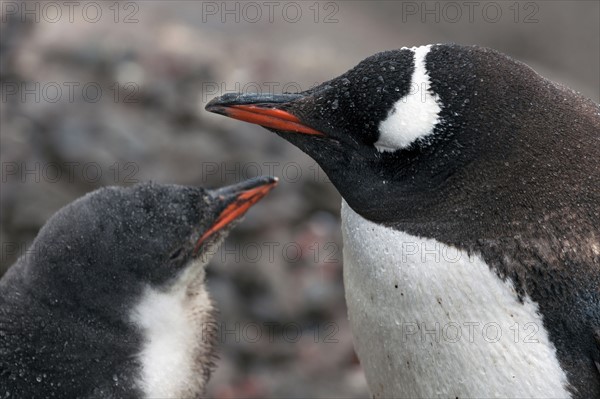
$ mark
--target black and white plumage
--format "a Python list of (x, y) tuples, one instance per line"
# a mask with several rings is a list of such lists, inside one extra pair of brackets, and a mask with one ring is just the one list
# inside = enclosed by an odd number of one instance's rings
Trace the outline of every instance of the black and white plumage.
[(204, 267), (214, 249), (237, 220), (276, 184), (275, 178), (259, 178), (213, 191), (192, 187), (146, 183), (127, 188), (111, 187), (97, 190), (60, 209), (41, 229), (30, 250), (10, 268), (0, 281), (0, 398), (115, 398), (200, 397), (213, 368), (215, 336), (213, 318), (214, 308), (204, 284)]
[[(344, 276), (349, 316), (358, 354), (374, 397), (600, 397), (598, 328), (600, 324), (600, 106), (569, 89), (545, 79), (525, 65), (495, 51), (475, 46), (434, 45), (383, 52), (368, 58), (344, 74), (304, 93), (277, 95), (226, 95), (209, 102), (207, 110), (264, 126), (299, 147), (317, 161), (343, 196)], [(503, 335), (494, 342), (496, 328)]]

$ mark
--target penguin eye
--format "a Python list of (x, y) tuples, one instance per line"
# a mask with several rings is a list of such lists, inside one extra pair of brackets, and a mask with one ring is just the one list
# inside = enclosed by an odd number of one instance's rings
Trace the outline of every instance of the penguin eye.
[(182, 254), (183, 248), (181, 247), (177, 249), (170, 255), (169, 260), (172, 261), (176, 259)]

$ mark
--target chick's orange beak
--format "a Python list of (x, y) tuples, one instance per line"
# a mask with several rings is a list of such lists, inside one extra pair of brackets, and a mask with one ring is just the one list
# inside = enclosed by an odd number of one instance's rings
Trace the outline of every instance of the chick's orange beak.
[(194, 249), (194, 253), (197, 253), (202, 244), (211, 236), (245, 214), (250, 208), (265, 196), (277, 185), (278, 181), (277, 177), (264, 177), (262, 178), (254, 179), (235, 185), (222, 188), (214, 192), (215, 197), (220, 201), (228, 202), (228, 205), (222, 210), (217, 218), (210, 228), (206, 230), (197, 242)]

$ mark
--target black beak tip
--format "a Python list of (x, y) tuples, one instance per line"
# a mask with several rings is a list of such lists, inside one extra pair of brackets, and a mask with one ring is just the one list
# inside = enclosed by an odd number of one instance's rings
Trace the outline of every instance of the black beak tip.
[(261, 176), (259, 177), (255, 177), (239, 183), (213, 190), (213, 195), (217, 197), (230, 198), (236, 198), (240, 194), (246, 191), (252, 190), (267, 186), (271, 187), (275, 187), (279, 181), (278, 177), (272, 176)]
[(221, 115), (227, 116), (227, 108), (215, 102), (211, 104), (214, 100), (213, 99), (210, 103), (205, 106), (205, 110), (209, 112)]
[(273, 105), (291, 102), (299, 99), (304, 96), (301, 94), (293, 94), (289, 93), (285, 94), (255, 93), (228, 93), (215, 98), (208, 102), (205, 108), (208, 111), (216, 113), (221, 113), (221, 110), (234, 105), (244, 105), (267, 104)]
[(279, 182), (279, 178), (275, 176), (260, 176), (249, 180), (250, 184), (254, 187), (264, 186), (265, 185), (275, 185)]
[(233, 105), (239, 104), (239, 100), (242, 94), (236, 93), (230, 93), (211, 99), (205, 107), (206, 110), (212, 112), (219, 113), (218, 110), (223, 109), (228, 106)]

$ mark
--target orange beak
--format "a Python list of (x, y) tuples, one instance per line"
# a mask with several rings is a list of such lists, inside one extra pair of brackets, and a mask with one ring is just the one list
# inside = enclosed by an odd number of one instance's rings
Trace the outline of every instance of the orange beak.
[(281, 105), (299, 98), (299, 95), (272, 95), (252, 94), (236, 95), (228, 94), (212, 100), (206, 105), (206, 110), (232, 118), (280, 131), (291, 132), (311, 135), (324, 136), (324, 134), (310, 127), (305, 125), (294, 115), (286, 111), (279, 108)]
[(221, 212), (216, 220), (213, 224), (200, 238), (197, 242), (194, 249), (194, 254), (196, 254), (203, 243), (214, 234), (245, 214), (250, 208), (265, 196), (277, 185), (278, 181), (277, 177), (264, 177), (247, 181), (236, 185), (225, 187), (216, 191), (215, 194), (218, 200), (230, 202)]

